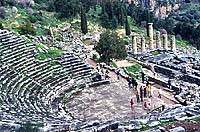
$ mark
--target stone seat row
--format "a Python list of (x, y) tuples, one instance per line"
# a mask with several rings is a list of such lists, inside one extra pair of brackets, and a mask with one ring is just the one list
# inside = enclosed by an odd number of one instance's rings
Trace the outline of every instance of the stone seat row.
[(51, 64), (51, 60), (39, 61), (35, 60), (34, 53), (35, 48), (34, 44), (28, 44), (23, 41), (12, 33), (5, 31), (0, 31), (0, 43), (1, 51), (3, 51), (0, 66), (0, 115), (3, 115), (1, 119), (6, 120), (13, 121), (20, 124), (23, 122), (30, 121), (37, 123), (41, 123), (56, 124), (60, 128), (67, 126), (65, 121), (71, 119), (66, 110), (62, 106), (62, 110), (57, 109), (59, 102), (64, 103), (59, 98), (67, 92), (67, 96), (71, 96), (84, 87), (83, 83), (77, 84), (71, 84), (67, 83), (72, 79), (74, 79), (76, 83), (85, 78), (89, 78), (91, 74), (91, 70), (89, 66), (84, 63), (77, 57), (72, 54), (67, 53), (63, 53), (63, 60), (61, 63)]
[[(24, 103), (23, 103), (24, 106), (26, 106), (25, 108), (29, 108), (30, 110), (31, 106), (30, 105), (31, 103), (30, 102), (28, 103), (29, 105), (24, 105)], [(34, 106), (34, 107), (32, 106), (33, 109), (32, 110), (35, 110), (35, 109), (38, 110), (39, 108), (38, 106)], [(16, 99), (16, 97), (14, 99)], [(23, 96), (20, 96), (23, 97)], [(24, 100), (25, 101), (25, 100)], [(13, 103), (13, 102), (12, 102)], [(26, 103), (25, 103), (26, 104)], [(41, 107), (40, 107), (41, 108)], [(46, 111), (45, 112), (46, 112)]]

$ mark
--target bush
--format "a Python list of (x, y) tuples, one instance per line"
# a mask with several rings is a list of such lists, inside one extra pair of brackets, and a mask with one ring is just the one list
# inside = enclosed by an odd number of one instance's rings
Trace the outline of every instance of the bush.
[(17, 6), (18, 2), (17, 0), (7, 0), (6, 3), (11, 6)]
[(5, 0), (1, 0), (0, 2), (0, 6), (5, 6)]
[(19, 31), (21, 35), (26, 34), (36, 35), (36, 31), (32, 24), (31, 25), (30, 21), (27, 21), (25, 24), (20, 26), (19, 29), (21, 31)]
[(34, 23), (39, 21), (43, 21), (43, 17), (37, 13), (33, 13), (33, 15), (29, 15), (28, 19), (29, 19), (31, 23)]
[(4, 24), (0, 23), (0, 29), (4, 29), (3, 25)]
[(27, 14), (32, 15), (33, 15), (33, 11), (32, 8), (29, 8), (26, 10)]
[(0, 18), (4, 19), (6, 15), (6, 9), (4, 7), (0, 7)]

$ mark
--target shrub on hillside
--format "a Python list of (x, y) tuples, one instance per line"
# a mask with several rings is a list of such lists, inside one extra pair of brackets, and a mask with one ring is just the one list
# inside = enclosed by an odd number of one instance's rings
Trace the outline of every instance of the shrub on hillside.
[(36, 31), (32, 24), (31, 24), (28, 20), (25, 24), (20, 26), (19, 29), (19, 33), (22, 35), (27, 34), (36, 35)]
[(28, 19), (29, 19), (31, 23), (40, 22), (38, 21), (43, 21), (43, 18), (40, 14), (36, 13), (31, 14), (33, 15), (29, 15)]
[(4, 24), (0, 23), (0, 29), (4, 29), (3, 25)]
[(27, 14), (32, 15), (34, 13), (32, 9), (33, 8), (29, 8), (26, 10)]
[(1, 0), (0, 2), (0, 6), (5, 6), (5, 0)]

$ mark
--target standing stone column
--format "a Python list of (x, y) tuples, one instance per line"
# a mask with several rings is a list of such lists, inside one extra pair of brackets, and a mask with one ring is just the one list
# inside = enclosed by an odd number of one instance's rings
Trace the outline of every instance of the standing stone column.
[(157, 49), (161, 48), (161, 38), (160, 40), (161, 35), (160, 37), (160, 32), (158, 30), (156, 33), (156, 48), (159, 48)]
[(168, 50), (168, 35), (167, 34), (163, 34), (163, 48), (166, 50)]
[(141, 50), (142, 54), (146, 51), (145, 42), (145, 38), (143, 37), (141, 37)]
[(149, 46), (150, 50), (154, 49), (154, 45), (153, 34), (153, 23), (148, 23), (148, 27), (149, 39)]
[(133, 34), (132, 37), (132, 46), (133, 54), (137, 54), (137, 36)]
[(172, 35), (171, 38), (171, 49), (172, 51), (176, 51), (176, 42), (175, 35)]

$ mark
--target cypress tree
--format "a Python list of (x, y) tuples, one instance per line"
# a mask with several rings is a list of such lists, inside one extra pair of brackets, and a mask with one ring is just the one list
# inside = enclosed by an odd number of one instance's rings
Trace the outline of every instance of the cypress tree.
[(81, 7), (81, 29), (82, 33), (86, 34), (88, 32), (87, 25), (87, 20), (85, 11), (82, 5)]
[(126, 35), (130, 35), (131, 34), (130, 27), (128, 20), (128, 16), (126, 15), (125, 25), (125, 29)]
[(0, 2), (0, 6), (5, 6), (5, 0), (1, 0)]
[(149, 32), (148, 23), (150, 23), (151, 22), (150, 13), (147, 9), (145, 12), (145, 16), (144, 16), (146, 19), (146, 27), (147, 35), (149, 38)]
[(120, 25), (123, 26), (124, 24), (124, 16), (125, 12), (124, 14), (125, 10), (123, 5), (121, 5), (120, 8)]

